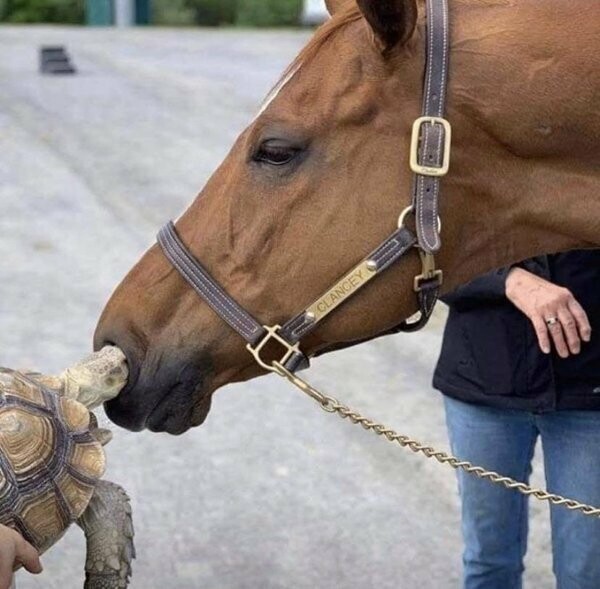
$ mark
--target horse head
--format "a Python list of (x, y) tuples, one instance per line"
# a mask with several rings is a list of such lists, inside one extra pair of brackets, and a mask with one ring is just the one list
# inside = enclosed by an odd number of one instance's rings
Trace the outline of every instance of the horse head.
[[(408, 163), (412, 123), (420, 115), (424, 64), (424, 24), (416, 0), (328, 0), (332, 19), (322, 26), (275, 87), (261, 109), (193, 203), (177, 222), (177, 231), (188, 248), (239, 303), (268, 326), (285, 321), (308, 305), (395, 229), (400, 212), (411, 203), (412, 176)], [(497, 86), (486, 84), (491, 75), (474, 72), (472, 44), (492, 42), (483, 34), (474, 40), (473, 31), (482, 31), (480, 2), (456, 25), (453, 52), (455, 74), (451, 80), (449, 110), (457, 131), (452, 164), (457, 171), (444, 184), (444, 269), (450, 277), (447, 288), (488, 269), (544, 251), (564, 249), (583, 243), (582, 230), (556, 232), (560, 220), (551, 214), (543, 222), (533, 214), (547, 197), (545, 180), (533, 177), (546, 163), (548, 149), (559, 155), (565, 143), (545, 131), (544, 137), (533, 130), (546, 124), (529, 119), (531, 109), (498, 108)], [(205, 421), (214, 391), (228, 383), (250, 379), (263, 373), (246, 349), (245, 342), (189, 288), (156, 245), (149, 250), (119, 286), (106, 307), (96, 330), (95, 347), (111, 344), (122, 348), (128, 359), (131, 376), (125, 391), (107, 405), (108, 417), (127, 428), (180, 433)], [(337, 344), (356, 341), (382, 333), (416, 311), (412, 282), (420, 267), (416, 252), (367, 287), (301, 343), (308, 356)], [(501, 85), (515, 76), (510, 63), (498, 62), (495, 72)], [(564, 166), (553, 177), (554, 183), (571, 182)], [(514, 190), (531, 191), (527, 204), (516, 202)], [(584, 131), (576, 148), (582, 150), (595, 128)], [(499, 1), (499, 20), (515, 18), (501, 11), (508, 3)], [(519, 126), (531, 135), (516, 134)], [(598, 173), (590, 180), (598, 187)]]

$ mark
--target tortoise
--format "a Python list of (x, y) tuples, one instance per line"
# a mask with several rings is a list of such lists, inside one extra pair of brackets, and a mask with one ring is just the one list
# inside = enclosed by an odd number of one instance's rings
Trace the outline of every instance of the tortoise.
[(104, 445), (112, 437), (109, 431), (100, 429), (90, 409), (117, 395), (127, 379), (126, 363), (120, 351), (112, 348), (91, 356), (59, 377), (52, 377), (0, 368), (0, 523), (16, 530), (42, 554), (60, 539), (71, 524), (76, 522), (84, 531), (87, 544), (85, 589), (119, 589), (127, 587), (131, 571), (131, 561), (135, 556), (131, 510), (127, 494), (119, 485), (101, 479), (105, 469)]

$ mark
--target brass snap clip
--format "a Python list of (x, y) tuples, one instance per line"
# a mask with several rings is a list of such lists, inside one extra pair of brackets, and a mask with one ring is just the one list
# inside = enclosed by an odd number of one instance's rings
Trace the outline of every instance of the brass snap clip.
[(422, 273), (414, 278), (414, 288), (415, 292), (420, 292), (423, 288), (423, 284), (436, 280), (438, 288), (442, 286), (443, 280), (443, 271), (436, 268), (435, 258), (434, 255), (427, 253), (419, 249), (422, 265)]

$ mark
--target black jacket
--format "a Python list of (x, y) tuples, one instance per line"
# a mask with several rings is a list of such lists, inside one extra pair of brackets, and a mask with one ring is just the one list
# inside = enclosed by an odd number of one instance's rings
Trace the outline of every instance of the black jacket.
[(587, 312), (592, 328), (591, 343), (583, 343), (580, 355), (562, 359), (555, 353), (544, 355), (539, 348), (534, 330), (528, 318), (509, 302), (505, 295), (505, 282), (508, 270), (500, 270), (478, 278), (444, 298), (451, 309), (444, 335), (441, 355), (434, 376), (433, 386), (448, 396), (472, 403), (502, 408), (544, 412), (560, 409), (583, 409), (600, 410), (600, 250), (587, 250), (534, 258), (518, 265), (556, 284), (567, 287)]

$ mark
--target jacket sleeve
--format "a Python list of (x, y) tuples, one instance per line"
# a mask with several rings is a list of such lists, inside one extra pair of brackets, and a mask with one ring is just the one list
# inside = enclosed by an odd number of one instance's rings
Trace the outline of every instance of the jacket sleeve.
[(505, 288), (507, 276), (513, 266), (509, 266), (489, 273), (479, 277), (449, 293), (443, 296), (441, 300), (450, 306), (458, 306), (488, 302), (505, 300), (506, 296)]

